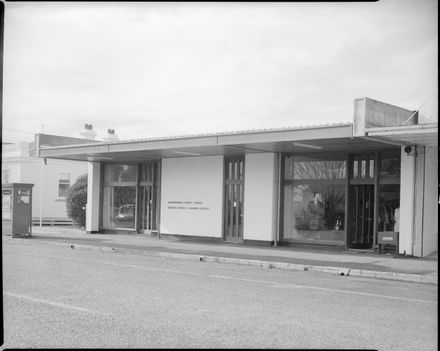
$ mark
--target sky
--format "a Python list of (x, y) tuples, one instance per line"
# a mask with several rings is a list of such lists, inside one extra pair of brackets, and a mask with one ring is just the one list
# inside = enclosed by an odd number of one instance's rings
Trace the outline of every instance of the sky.
[(438, 4), (436, 0), (384, 0), (377, 2), (304, 3), (298, 2), (189, 3), (115, 2), (5, 2), (3, 101), (3, 141), (33, 140), (35, 132), (78, 137), (85, 123), (92, 124), (99, 139), (105, 137), (108, 129), (114, 129), (119, 139), (132, 139), (336, 123), (353, 121), (354, 99), (365, 96), (412, 110), (418, 109), (426, 121), (438, 121)]

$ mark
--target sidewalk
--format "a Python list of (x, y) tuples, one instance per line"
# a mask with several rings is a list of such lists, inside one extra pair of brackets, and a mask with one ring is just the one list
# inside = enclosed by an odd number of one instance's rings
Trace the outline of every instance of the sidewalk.
[(32, 237), (24, 239), (4, 236), (3, 240), (22, 241), (26, 244), (47, 244), (60, 245), (80, 249), (89, 249), (118, 252), (128, 252), (173, 258), (190, 259), (199, 261), (231, 263), (292, 270), (324, 272), (337, 275), (343, 275), (438, 284), (438, 258), (437, 253), (427, 258), (416, 258), (404, 257), (395, 258), (391, 255), (380, 255), (371, 253), (348, 251), (335, 252), (330, 250), (297, 248), (280, 246), (276, 247), (258, 247), (239, 244), (197, 242), (167, 237), (158, 238), (139, 234), (88, 234), (78, 228), (66, 227), (45, 227), (33, 226), (32, 231)]

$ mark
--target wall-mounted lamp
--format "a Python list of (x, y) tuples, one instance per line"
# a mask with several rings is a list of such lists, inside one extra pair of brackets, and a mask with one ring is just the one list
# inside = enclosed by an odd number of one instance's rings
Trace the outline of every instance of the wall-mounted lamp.
[(408, 156), (413, 155), (414, 155), (415, 147), (413, 146), (408, 145), (404, 147), (404, 151)]

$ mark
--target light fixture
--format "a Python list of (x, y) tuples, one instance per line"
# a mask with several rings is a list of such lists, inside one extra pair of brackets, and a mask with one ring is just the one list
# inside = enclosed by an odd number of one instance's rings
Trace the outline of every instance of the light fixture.
[(300, 147), (315, 149), (322, 149), (323, 147), (321, 146), (305, 144), (296, 142), (291, 143), (295, 146)]
[(107, 157), (102, 157), (96, 156), (98, 157), (87, 157), (88, 162), (89, 161), (93, 161), (108, 160), (113, 160), (113, 158)]
[(176, 154), (187, 155), (196, 156), (200, 156), (203, 154), (190, 152), (185, 151), (181, 151), (175, 150), (172, 152)]

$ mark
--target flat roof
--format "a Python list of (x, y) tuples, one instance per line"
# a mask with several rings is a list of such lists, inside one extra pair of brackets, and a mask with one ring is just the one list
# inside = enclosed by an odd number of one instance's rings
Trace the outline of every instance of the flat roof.
[(398, 148), (400, 146), (366, 138), (353, 138), (353, 123), (338, 123), (321, 125), (228, 132), (180, 136), (100, 142), (92, 142), (74, 145), (44, 145), (44, 135), (40, 134), (39, 156), (42, 157), (89, 161), (116, 162), (139, 162), (167, 158), (222, 155), (229, 156), (268, 152), (304, 154), (314, 152), (340, 152), (377, 150), (387, 148)]

